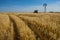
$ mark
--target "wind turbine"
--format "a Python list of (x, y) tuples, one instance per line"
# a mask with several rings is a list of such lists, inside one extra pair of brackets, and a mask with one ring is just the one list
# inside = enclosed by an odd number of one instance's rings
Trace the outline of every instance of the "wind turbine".
[(45, 2), (43, 5), (44, 9), (44, 13), (46, 13), (46, 9), (47, 5)]

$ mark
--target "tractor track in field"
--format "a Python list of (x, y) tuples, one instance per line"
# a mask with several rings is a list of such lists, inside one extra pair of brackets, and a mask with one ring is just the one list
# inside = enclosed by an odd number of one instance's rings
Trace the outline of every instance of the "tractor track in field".
[[(14, 40), (35, 40), (35, 35), (31, 29), (25, 23), (23, 20), (22, 20), (18, 17), (16, 15), (12, 15), (12, 16), (10, 14), (9, 17), (10, 19), (13, 22), (14, 33), (16, 34), (14, 35)], [(20, 20), (22, 24), (26, 25), (26, 26), (24, 26), (22, 25), (22, 26), (19, 24), (18, 23), (21, 23), (19, 22)], [(28, 32), (28, 34), (25, 35), (26, 37), (23, 37), (24, 36), (24, 32), (27, 33)], [(19, 21), (14, 19), (13, 16), (15, 16), (15, 18), (19, 19)], [(23, 36), (21, 36), (20, 32), (19, 31), (23, 32), (22, 34), (23, 34)], [(31, 35), (31, 36), (27, 37), (28, 35)], [(25, 28), (21, 30), (21, 28)], [(20, 29), (18, 27), (21, 27)], [(22, 30), (24, 30), (22, 31)], [(20, 25), (20, 26), (19, 25)], [(23, 32), (24, 31), (24, 32)], [(29, 32), (28, 31), (29, 31)], [(22, 37), (22, 38), (21, 37)], [(20, 39), (21, 38), (21, 39)]]
[(10, 20), (13, 24), (14, 32), (14, 40), (19, 40), (21, 39), (17, 37), (20, 37), (17, 27), (17, 26), (13, 19), (9, 16)]

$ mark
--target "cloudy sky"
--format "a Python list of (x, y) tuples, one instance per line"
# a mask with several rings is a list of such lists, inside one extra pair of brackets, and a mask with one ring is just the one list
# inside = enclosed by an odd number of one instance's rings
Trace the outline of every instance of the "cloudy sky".
[(38, 10), (39, 12), (43, 12), (44, 11), (43, 8), (43, 3), (47, 3), (47, 13), (49, 11), (60, 12), (60, 0), (0, 0), (0, 12), (33, 12), (34, 10)]

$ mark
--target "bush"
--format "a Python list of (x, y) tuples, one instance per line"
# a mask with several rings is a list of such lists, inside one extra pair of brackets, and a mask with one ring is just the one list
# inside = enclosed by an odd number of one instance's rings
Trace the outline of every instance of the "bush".
[(38, 13), (38, 10), (34, 10), (34, 13)]
[(50, 13), (55, 13), (52, 11), (50, 11)]

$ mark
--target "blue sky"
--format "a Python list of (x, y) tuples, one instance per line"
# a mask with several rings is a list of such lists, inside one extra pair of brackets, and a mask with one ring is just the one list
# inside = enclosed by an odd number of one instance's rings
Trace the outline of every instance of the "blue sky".
[(0, 12), (33, 12), (34, 10), (38, 10), (39, 12), (43, 12), (43, 3), (47, 3), (47, 12), (50, 11), (55, 11), (56, 13), (56, 11), (60, 12), (60, 0), (0, 0)]

